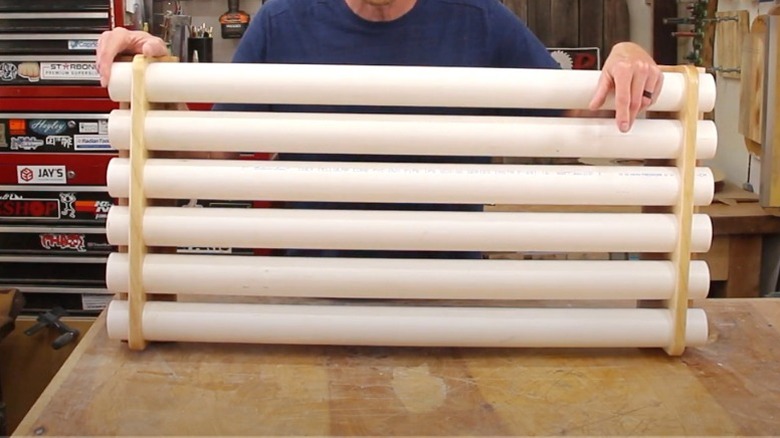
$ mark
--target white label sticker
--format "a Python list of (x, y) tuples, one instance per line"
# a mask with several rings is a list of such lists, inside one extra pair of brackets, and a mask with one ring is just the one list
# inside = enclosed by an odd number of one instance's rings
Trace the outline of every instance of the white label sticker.
[(99, 75), (96, 69), (95, 63), (85, 62), (42, 62), (40, 65), (40, 78), (44, 80), (99, 80)]
[(81, 298), (82, 300), (82, 310), (104, 310), (113, 299), (113, 294), (82, 294)]
[(79, 125), (79, 133), (90, 134), (98, 134), (99, 132), (98, 123), (96, 122), (80, 122)]
[(112, 149), (107, 135), (74, 135), (74, 150), (107, 150)]
[(98, 40), (68, 40), (68, 50), (78, 50), (89, 51), (96, 50)]
[(181, 247), (177, 249), (177, 253), (184, 254), (232, 254), (232, 248), (227, 247), (223, 248), (219, 247)]
[(37, 166), (17, 165), (17, 184), (65, 184), (67, 183), (65, 166)]
[(108, 135), (108, 121), (106, 120), (100, 120), (98, 123), (99, 125), (98, 129), (98, 133), (102, 135)]

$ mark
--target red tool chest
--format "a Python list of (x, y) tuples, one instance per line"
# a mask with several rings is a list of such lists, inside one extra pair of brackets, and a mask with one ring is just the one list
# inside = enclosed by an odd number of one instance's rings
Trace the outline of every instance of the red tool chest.
[(24, 294), (28, 312), (33, 313), (59, 306), (74, 314), (94, 314), (100, 311), (110, 297), (105, 287), (105, 260), (113, 249), (105, 239), (105, 217), (112, 203), (105, 186), (106, 165), (117, 154), (109, 147), (107, 132), (108, 113), (117, 107), (100, 85), (94, 62), (97, 40), (102, 32), (124, 24), (123, 0), (0, 0), (0, 287), (17, 287)]

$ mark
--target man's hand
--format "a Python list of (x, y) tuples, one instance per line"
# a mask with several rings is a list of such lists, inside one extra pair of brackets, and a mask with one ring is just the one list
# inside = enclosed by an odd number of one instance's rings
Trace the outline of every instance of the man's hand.
[(103, 33), (99, 38), (96, 53), (96, 67), (99, 74), (101, 86), (106, 87), (109, 83), (111, 68), (113, 62), (117, 55), (122, 54), (142, 54), (151, 57), (167, 56), (168, 51), (163, 40), (146, 32), (140, 31), (131, 31), (121, 27), (117, 28)]
[(629, 132), (639, 112), (643, 110), (656, 100), (662, 86), (663, 76), (661, 71), (652, 58), (643, 48), (634, 43), (624, 42), (615, 45), (604, 65), (597, 89), (589, 106), (591, 110), (597, 110), (603, 105), (609, 92), (615, 90), (615, 116), (617, 125), (621, 132)]

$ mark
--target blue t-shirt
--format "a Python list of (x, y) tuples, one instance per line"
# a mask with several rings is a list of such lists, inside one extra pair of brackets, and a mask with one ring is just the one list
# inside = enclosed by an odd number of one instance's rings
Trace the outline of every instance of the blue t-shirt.
[(363, 19), (351, 11), (344, 0), (269, 0), (251, 23), (234, 56), (233, 62), (246, 62), (395, 65), (487, 67), (544, 68), (558, 68), (541, 43), (512, 12), (496, 0), (418, 0), (410, 11), (398, 19), (387, 22), (374, 22)]
[[(387, 22), (374, 22), (363, 19), (349, 9), (345, 0), (269, 0), (260, 10), (242, 39), (233, 58), (235, 63), (284, 63), (307, 64), (384, 65), (528, 68), (560, 68), (542, 44), (514, 14), (497, 0), (418, 0), (411, 10), (398, 19)], [(374, 108), (274, 105), (219, 105), (217, 109), (292, 111), (360, 111), (385, 112), (501, 114), (501, 110), (438, 108)], [(516, 110), (506, 114), (518, 114)]]
[[(350, 9), (344, 0), (269, 0), (261, 8), (244, 35), (233, 58), (235, 63), (272, 63), (433, 66), (523, 68), (559, 68), (544, 46), (514, 14), (497, 0), (418, 0), (411, 10), (398, 19), (387, 22), (373, 22), (361, 18)], [(330, 112), (362, 112), (509, 115), (540, 114), (523, 110), (489, 109), (354, 107), (286, 105), (216, 105), (215, 110)], [(366, 156), (338, 154), (279, 154), (280, 160), (333, 161), (375, 161), (488, 163), (491, 157)], [(472, 205), (366, 204), (307, 203), (288, 203), (295, 208), (353, 208), (370, 209), (381, 208), (411, 210), (481, 210), (481, 206)], [(294, 251), (287, 255), (372, 255), (372, 253), (335, 251), (317, 252)], [(426, 256), (420, 253), (405, 252), (395, 256)]]

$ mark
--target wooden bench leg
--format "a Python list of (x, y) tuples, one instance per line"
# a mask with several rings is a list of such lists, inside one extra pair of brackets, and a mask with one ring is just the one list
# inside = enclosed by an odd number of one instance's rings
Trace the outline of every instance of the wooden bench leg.
[(8, 436), (9, 434), (7, 423), (7, 409), (3, 399), (2, 389), (0, 384), (0, 437)]
[(729, 265), (728, 280), (726, 285), (725, 298), (750, 298), (759, 297), (760, 293), (760, 284), (762, 241), (762, 235), (731, 235), (729, 245)]

